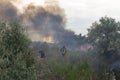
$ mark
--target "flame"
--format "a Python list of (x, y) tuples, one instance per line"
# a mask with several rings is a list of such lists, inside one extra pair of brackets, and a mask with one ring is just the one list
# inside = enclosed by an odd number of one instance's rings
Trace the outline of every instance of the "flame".
[(50, 36), (46, 37), (43, 38), (43, 42), (52, 43), (54, 43), (54, 41), (52, 37)]

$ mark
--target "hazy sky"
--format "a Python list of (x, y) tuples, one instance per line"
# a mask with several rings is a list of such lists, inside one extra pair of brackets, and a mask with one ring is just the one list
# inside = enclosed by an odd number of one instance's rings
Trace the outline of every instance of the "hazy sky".
[[(119, 18), (120, 14), (120, 0), (59, 0), (60, 4), (61, 7), (64, 8), (66, 14), (67, 20), (67, 28), (72, 30), (76, 32), (78, 35), (79, 33), (86, 34), (87, 32), (87, 28), (89, 28), (94, 21), (97, 21), (101, 18), (99, 17), (105, 16), (107, 16), (105, 15), (118, 19), (116, 20), (120, 20)], [(36, 2), (34, 1), (38, 2), (39, 1), (42, 5), (44, 1), (45, 0), (25, 0), (28, 1), (32, 1)]]
[(120, 20), (120, 0), (59, 0), (60, 4), (60, 6), (64, 8), (68, 19), (68, 21), (67, 25), (69, 29), (74, 30), (77, 34), (80, 33), (86, 34), (87, 32), (87, 28), (89, 28), (94, 21), (97, 21), (101, 18), (99, 17), (105, 16), (107, 16), (105, 15), (118, 19), (116, 20)]

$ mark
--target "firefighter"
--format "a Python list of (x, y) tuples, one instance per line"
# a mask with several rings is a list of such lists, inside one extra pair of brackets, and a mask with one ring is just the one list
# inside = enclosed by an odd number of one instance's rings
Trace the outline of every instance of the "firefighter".
[(63, 57), (64, 56), (65, 56), (67, 52), (66, 47), (64, 45), (60, 50), (60, 51)]
[(39, 53), (41, 58), (45, 58), (45, 52), (42, 50), (40, 50)]

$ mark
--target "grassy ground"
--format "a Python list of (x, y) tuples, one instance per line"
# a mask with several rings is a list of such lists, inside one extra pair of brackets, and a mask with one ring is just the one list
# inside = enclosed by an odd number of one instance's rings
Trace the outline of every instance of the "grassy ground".
[(39, 58), (38, 62), (39, 60), (40, 66), (38, 72), (38, 80), (113, 80), (112, 78), (110, 79), (106, 73), (106, 71), (103, 72), (102, 75), (100, 75), (97, 73), (92, 65), (93, 64), (95, 64), (92, 62), (95, 62), (91, 56), (92, 56), (91, 53), (87, 52), (70, 52), (72, 51), (67, 52), (66, 56), (62, 56), (60, 52), (59, 53), (59, 49), (51, 49), (47, 51), (46, 52), (46, 58), (42, 59), (38, 56)]
[(61, 61), (48, 61), (50, 62), (41, 63), (41, 67), (42, 65), (40, 75), (41, 75), (40, 78), (42, 80), (94, 80), (91, 75), (93, 75), (93, 73), (88, 64), (86, 63), (72, 64)]

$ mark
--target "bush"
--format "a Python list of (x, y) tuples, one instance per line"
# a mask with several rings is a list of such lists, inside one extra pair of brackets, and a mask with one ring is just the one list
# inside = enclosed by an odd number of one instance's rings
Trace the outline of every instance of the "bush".
[(53, 74), (54, 74), (57, 79), (58, 80), (96, 80), (95, 76), (94, 75), (94, 71), (93, 73), (89, 65), (85, 62), (77, 64), (73, 64), (61, 62), (51, 62), (53, 63), (48, 64), (52, 66), (50, 68)]
[(31, 49), (29, 48), (30, 44), (30, 41), (25, 34), (25, 28), (18, 22), (9, 23), (5, 22), (0, 22), (0, 80), (35, 80), (36, 78), (35, 62), (34, 55), (32, 53)]

